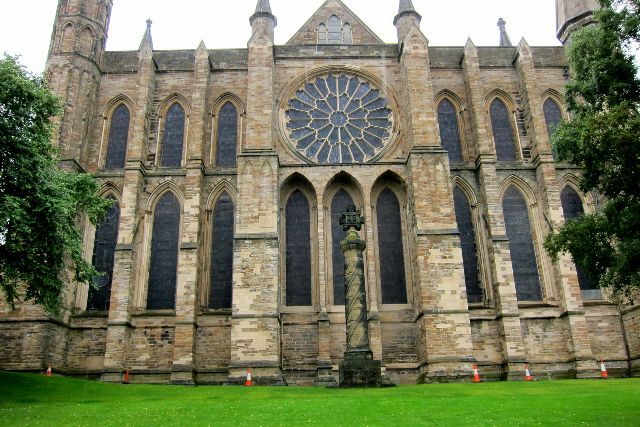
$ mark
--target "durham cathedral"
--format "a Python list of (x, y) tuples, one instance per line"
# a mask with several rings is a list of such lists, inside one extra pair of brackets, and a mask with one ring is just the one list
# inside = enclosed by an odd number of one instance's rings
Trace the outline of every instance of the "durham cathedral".
[[(569, 119), (562, 91), (571, 74), (563, 47), (537, 47), (510, 41), (502, 18), (498, 23), (495, 46), (476, 46), (470, 38), (461, 47), (431, 47), (412, 0), (400, 0), (397, 15), (388, 17), (397, 29), (397, 42), (387, 44), (340, 0), (326, 0), (285, 45), (274, 45), (277, 12), (267, 0), (260, 0), (247, 22), (253, 32), (244, 48), (208, 49), (202, 41), (196, 49), (154, 50), (149, 21), (137, 51), (104, 51), (113, 3), (121, 0), (59, 0), (45, 76), (65, 107), (53, 135), (65, 168), (95, 175), (101, 184), (101, 196), (114, 202), (97, 228), (81, 220), (85, 255), (101, 274), (95, 287), (74, 282), (68, 273), (61, 317), (51, 318), (39, 307), (26, 303), (12, 308), (0, 302), (0, 369), (36, 372), (51, 366), (56, 373), (119, 382), (128, 369), (132, 382), (188, 384), (235, 384), (243, 382), (249, 368), (257, 384), (337, 385), (345, 347), (345, 266), (339, 242), (346, 237), (339, 220), (350, 203), (362, 212), (363, 265), (370, 349), (388, 381), (396, 384), (471, 380), (473, 364), (487, 380), (523, 380), (526, 364), (537, 379), (598, 377), (602, 358), (611, 376), (640, 375), (640, 307), (613, 304), (566, 255), (554, 262), (543, 249), (544, 237), (572, 217), (598, 209), (598, 195), (579, 191), (580, 168), (556, 160), (549, 136), (560, 121)], [(566, 46), (577, 28), (592, 24), (596, 0), (556, 0), (558, 39)]]

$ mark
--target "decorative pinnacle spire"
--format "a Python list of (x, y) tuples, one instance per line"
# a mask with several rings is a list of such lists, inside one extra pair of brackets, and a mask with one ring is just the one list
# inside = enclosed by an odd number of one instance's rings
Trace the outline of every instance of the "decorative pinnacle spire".
[(406, 15), (413, 15), (417, 17), (419, 23), (421, 20), (421, 15), (416, 11), (414, 6), (411, 0), (399, 0), (399, 9), (397, 14), (394, 19), (394, 25), (396, 25), (399, 18)]
[(506, 31), (506, 22), (503, 18), (499, 18), (498, 22), (497, 24), (500, 31), (500, 39), (499, 46), (502, 47), (509, 47), (513, 46), (508, 35)]
[(254, 20), (260, 17), (265, 17), (270, 19), (274, 22), (274, 26), (277, 25), (277, 21), (276, 17), (272, 13), (272, 12), (269, 0), (258, 0), (256, 7), (255, 12), (250, 18), (250, 23), (253, 23)]
[(147, 19), (146, 22), (146, 30), (143, 37), (140, 45), (139, 50), (143, 50), (143, 47), (147, 46), (152, 50), (153, 50), (153, 46), (151, 32), (152, 19)]

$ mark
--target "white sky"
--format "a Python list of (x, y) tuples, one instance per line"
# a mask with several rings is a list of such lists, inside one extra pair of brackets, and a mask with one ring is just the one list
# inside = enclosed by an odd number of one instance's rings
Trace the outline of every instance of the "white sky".
[[(137, 50), (146, 26), (147, 17), (153, 20), (152, 33), (155, 49), (195, 49), (200, 40), (204, 40), (208, 48), (245, 48), (250, 35), (249, 19), (255, 8), (256, 0), (113, 0), (114, 4), (107, 45), (107, 50)], [(515, 46), (523, 35), (531, 46), (560, 45), (555, 36), (555, 0), (412, 0), (416, 9), (423, 17), (422, 30), (433, 46), (463, 46), (469, 36), (477, 46), (497, 45), (500, 36), (496, 24), (500, 16), (507, 20), (507, 31)], [(34, 72), (41, 72), (45, 64), (58, 0), (0, 0), (0, 52), (21, 55), (21, 62)], [(393, 19), (398, 9), (398, 0), (342, 0), (385, 42), (393, 43), (397, 41)], [(279, 22), (275, 32), (276, 44), (284, 44), (325, 0), (271, 0), (271, 7)]]

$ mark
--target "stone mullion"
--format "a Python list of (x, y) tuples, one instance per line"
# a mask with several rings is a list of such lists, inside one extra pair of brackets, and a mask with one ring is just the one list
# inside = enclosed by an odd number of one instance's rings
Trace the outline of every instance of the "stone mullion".
[(463, 69), (467, 96), (473, 123), (473, 131), (479, 154), (476, 161), (481, 188), (480, 199), (484, 199), (485, 211), (481, 213), (489, 233), (489, 256), (491, 269), (492, 287), (499, 329), (503, 338), (503, 368), (508, 378), (516, 375), (519, 368), (514, 365), (525, 360), (524, 345), (520, 322), (516, 291), (508, 240), (507, 240), (496, 168), (496, 156), (495, 147), (490, 137), (480, 78), (480, 70), (477, 49), (470, 39), (464, 48)]
[[(553, 158), (551, 152), (541, 99), (536, 82), (535, 70), (530, 49), (526, 41), (522, 40), (518, 48), (519, 52), (516, 65), (518, 72), (519, 84), (525, 105), (528, 121), (527, 126), (533, 141), (533, 156), (537, 161), (536, 175), (541, 194), (541, 201), (543, 212), (547, 219), (554, 228), (559, 227), (563, 224), (564, 220), (557, 175)], [(554, 267), (553, 272), (549, 272), (548, 276), (554, 283), (563, 311), (566, 315), (566, 323), (571, 340), (569, 347), (576, 364), (577, 377), (588, 377), (597, 374), (597, 367), (593, 360), (586, 319), (576, 269), (568, 256), (562, 255)], [(556, 295), (547, 295), (547, 300), (553, 300)], [(542, 252), (541, 259), (547, 256)]]

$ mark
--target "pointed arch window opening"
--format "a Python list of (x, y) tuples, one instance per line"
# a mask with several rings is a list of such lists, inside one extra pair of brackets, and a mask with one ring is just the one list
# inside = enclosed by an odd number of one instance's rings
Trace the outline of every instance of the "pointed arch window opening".
[(518, 301), (542, 301), (542, 291), (533, 239), (531, 223), (528, 207), (525, 198), (512, 184), (505, 192), (502, 201), (506, 232), (508, 238), (517, 297)]
[(216, 154), (215, 165), (222, 167), (237, 167), (237, 161), (238, 122), (238, 110), (231, 101), (227, 101), (219, 110), (217, 119), (216, 146)]
[(547, 98), (543, 105), (543, 110), (545, 118), (548, 134), (549, 141), (554, 159), (557, 159), (557, 150), (551, 144), (551, 140), (553, 133), (558, 126), (562, 121), (562, 114), (559, 105), (551, 98)]
[(227, 192), (223, 192), (218, 199), (212, 214), (211, 243), (210, 280), (210, 290), (208, 306), (212, 309), (229, 309), (232, 305), (233, 273), (233, 252), (234, 230), (234, 206), (233, 201)]
[(175, 309), (175, 305), (177, 278), (177, 270), (180, 224), (180, 205), (175, 195), (171, 192), (167, 192), (160, 199), (156, 205), (154, 213), (151, 244), (147, 298), (147, 310)]
[(408, 304), (407, 294), (402, 226), (400, 203), (394, 192), (386, 187), (378, 196), (376, 204), (377, 230), (380, 271), (381, 299), (382, 304)]
[(317, 36), (318, 44), (325, 44), (342, 45), (353, 44), (353, 30), (351, 24), (347, 22), (343, 23), (341, 19), (336, 15), (332, 15), (326, 23), (323, 22), (318, 25), (317, 32)]
[(109, 130), (109, 134), (105, 165), (105, 169), (111, 170), (118, 169), (124, 169), (126, 157), (130, 119), (130, 112), (126, 105), (121, 104), (112, 112)]
[(306, 195), (297, 188), (289, 197), (286, 203), (285, 214), (285, 283), (286, 287), (285, 300), (287, 306), (312, 306), (311, 241), (311, 214), (309, 201)]
[[(561, 192), (561, 202), (565, 219), (566, 220), (572, 220), (584, 214), (584, 208), (581, 197), (579, 195), (576, 190), (569, 185), (566, 185)], [(576, 271), (579, 285), (583, 298), (589, 300), (600, 299), (602, 298), (602, 294), (596, 283), (590, 280), (582, 268), (576, 264)]]
[(342, 215), (348, 205), (354, 203), (353, 199), (349, 193), (341, 188), (333, 197), (331, 204), (331, 225), (332, 247), (333, 287), (333, 305), (345, 305), (344, 282), (344, 258), (340, 246), (340, 241), (345, 238), (345, 233), (342, 226), (339, 222)]
[(162, 148), (160, 166), (167, 167), (177, 168), (182, 166), (183, 153), (184, 147), (185, 117), (185, 112), (180, 103), (176, 102), (169, 109), (167, 113), (164, 125), (164, 138)]
[(438, 106), (438, 119), (442, 146), (448, 153), (450, 164), (458, 164), (464, 162), (462, 153), (460, 131), (457, 111), (453, 103), (447, 99), (443, 99)]
[(102, 222), (96, 230), (95, 235), (92, 259), (92, 265), (100, 274), (96, 279), (97, 289), (91, 286), (88, 293), (87, 308), (88, 311), (105, 311), (109, 310), (110, 297), (113, 278), (113, 273), (119, 223), (120, 212), (120, 208), (115, 198), (111, 196), (107, 198), (114, 201), (113, 205), (109, 208)]
[(460, 234), (461, 246), (463, 258), (463, 264), (467, 297), (468, 303), (478, 303), (483, 302), (484, 295), (480, 280), (476, 235), (471, 206), (465, 194), (457, 185), (454, 190), (454, 204), (457, 223)]
[(514, 137), (514, 130), (509, 112), (503, 101), (496, 97), (492, 102), (490, 108), (490, 115), (493, 135), (497, 158), (498, 161), (514, 161), (517, 159), (516, 154), (516, 145)]

